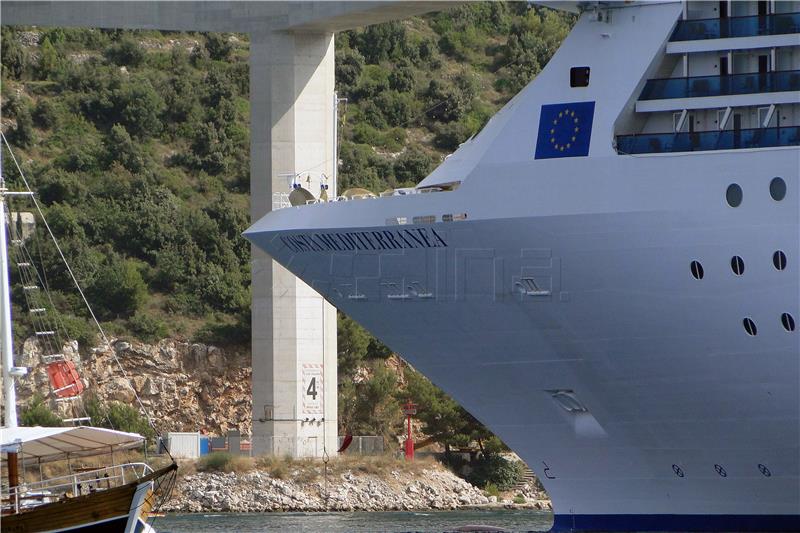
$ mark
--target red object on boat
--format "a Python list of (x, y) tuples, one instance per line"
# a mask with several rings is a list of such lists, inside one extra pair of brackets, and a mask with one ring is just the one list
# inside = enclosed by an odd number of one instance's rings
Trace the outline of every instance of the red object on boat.
[(347, 435), (346, 435), (337, 453), (342, 453), (349, 447), (353, 440), (353, 436), (349, 434)]
[(84, 389), (84, 385), (72, 361), (65, 360), (52, 362), (47, 365), (47, 370), (52, 388), (57, 397), (62, 398), (74, 397), (80, 394)]

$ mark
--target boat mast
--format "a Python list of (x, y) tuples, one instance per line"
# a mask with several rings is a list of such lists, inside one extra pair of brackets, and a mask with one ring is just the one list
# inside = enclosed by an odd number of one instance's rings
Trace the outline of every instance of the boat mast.
[(13, 353), (13, 342), (11, 324), (11, 310), (7, 231), (6, 198), (7, 192), (4, 175), (2, 173), (2, 159), (0, 159), (0, 351), (2, 351), (2, 376), (4, 393), (5, 427), (14, 428), (18, 425), (16, 408), (15, 375), (17, 370), (14, 366)]

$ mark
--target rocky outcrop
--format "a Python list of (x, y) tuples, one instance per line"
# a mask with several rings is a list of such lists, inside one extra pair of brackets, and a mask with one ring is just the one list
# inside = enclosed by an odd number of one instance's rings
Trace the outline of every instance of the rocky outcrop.
[(279, 479), (259, 470), (243, 473), (199, 473), (185, 476), (178, 483), (172, 498), (162, 510), (172, 512), (260, 512), (283, 511), (374, 511), (450, 509), (488, 505), (490, 501), (480, 490), (446, 470), (437, 468), (422, 469), (419, 473), (395, 471), (383, 475), (349, 471), (326, 480), (320, 477), (312, 481), (295, 479)]
[[(75, 364), (86, 383), (88, 392), (96, 395), (102, 400), (135, 404), (135, 389), (160, 431), (196, 431), (204, 428), (215, 434), (223, 434), (230, 429), (237, 429), (244, 434), (251, 434), (251, 364), (249, 352), (185, 342), (173, 339), (166, 339), (152, 345), (120, 340), (112, 341), (109, 347), (91, 349), (87, 355), (79, 356), (76, 342), (64, 346), (64, 352)], [(41, 351), (34, 339), (29, 339), (24, 345), (18, 364), (30, 368), (30, 374), (18, 382), (18, 396), (23, 404), (37, 393), (50, 398), (50, 386), (45, 367), (41, 362)], [(63, 411), (70, 408), (66, 403), (51, 406)]]

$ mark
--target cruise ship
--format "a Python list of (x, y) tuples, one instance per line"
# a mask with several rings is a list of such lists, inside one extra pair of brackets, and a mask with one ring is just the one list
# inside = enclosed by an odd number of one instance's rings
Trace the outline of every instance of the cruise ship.
[(415, 188), (362, 198), (351, 194), (329, 202), (313, 201), (271, 212), (245, 232), (248, 238), (410, 362), (504, 440), (541, 479), (554, 504), (554, 531), (785, 531), (800, 530), (800, 275), (800, 1), (684, 2), (572, 2), (553, 6), (580, 9), (579, 21), (544, 70), (472, 137)]

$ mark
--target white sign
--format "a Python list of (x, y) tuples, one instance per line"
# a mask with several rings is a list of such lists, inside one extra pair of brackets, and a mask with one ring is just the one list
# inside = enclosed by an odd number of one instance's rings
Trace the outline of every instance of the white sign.
[(324, 416), (323, 407), (323, 368), (321, 364), (302, 363), (302, 377), (301, 381), (302, 389), (301, 393), (302, 401), (302, 414), (305, 416)]

